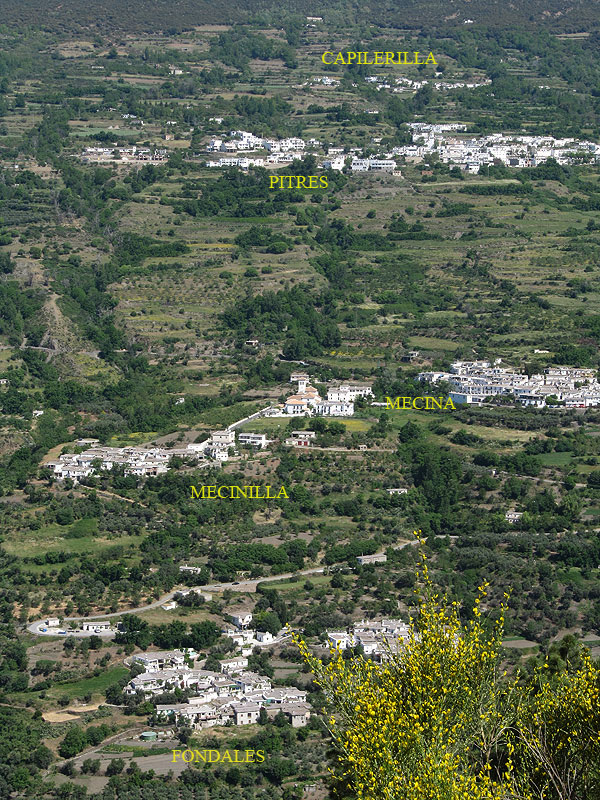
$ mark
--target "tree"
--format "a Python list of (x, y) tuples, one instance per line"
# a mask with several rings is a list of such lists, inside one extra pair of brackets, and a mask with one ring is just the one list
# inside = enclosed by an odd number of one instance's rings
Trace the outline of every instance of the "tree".
[(13, 272), (15, 267), (15, 263), (11, 257), (10, 253), (6, 252), (0, 252), (0, 273), (5, 274), (9, 274)]
[(41, 769), (47, 769), (52, 762), (54, 757), (51, 751), (44, 745), (40, 745), (32, 754), (32, 760), (35, 765)]
[(220, 662), (218, 658), (214, 655), (210, 654), (206, 659), (204, 666), (204, 669), (217, 672), (220, 672)]
[(411, 448), (411, 454), (412, 462), (411, 466), (413, 480), (416, 486), (421, 488), (434, 511), (443, 513), (458, 501), (460, 479), (462, 472), (461, 460), (453, 453), (442, 451), (435, 447), (419, 445)]
[(100, 768), (100, 759), (84, 759), (81, 769), (82, 773), (87, 774), (97, 774)]
[(282, 626), (281, 620), (275, 612), (271, 611), (265, 613), (257, 624), (257, 630), (262, 631), (269, 632), (274, 636), (281, 630)]
[(59, 747), (59, 754), (64, 758), (71, 758), (84, 750), (88, 743), (88, 739), (86, 733), (79, 726), (72, 726), (67, 732)]
[(121, 758), (117, 758), (110, 761), (106, 768), (106, 776), (111, 776), (120, 774), (123, 770), (125, 766), (125, 761)]
[(418, 439), (422, 436), (422, 431), (420, 427), (415, 423), (409, 420), (399, 431), (399, 442), (405, 443), (413, 440)]
[(192, 727), (182, 727), (178, 732), (178, 736), (180, 743), (184, 745), (188, 744), (192, 736), (193, 732)]

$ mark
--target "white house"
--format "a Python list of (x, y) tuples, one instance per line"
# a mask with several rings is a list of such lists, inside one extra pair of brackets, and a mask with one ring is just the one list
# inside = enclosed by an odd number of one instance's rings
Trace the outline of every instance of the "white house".
[(228, 460), (229, 456), (228, 449), (223, 448), (218, 446), (210, 446), (207, 451), (208, 456), (213, 459), (220, 462), (224, 462)]
[(285, 414), (300, 416), (307, 414), (309, 408), (307, 400), (297, 395), (292, 395), (285, 401), (284, 408)]
[(311, 442), (316, 438), (316, 431), (306, 430), (308, 431), (293, 431), (290, 438), (285, 441), (285, 444), (300, 447), (309, 447)]
[(323, 169), (327, 170), (338, 171), (343, 171), (345, 164), (345, 159), (343, 155), (341, 156), (336, 156), (336, 157), (324, 160), (322, 165)]
[(87, 631), (102, 632), (111, 630), (111, 622), (99, 622), (91, 621), (89, 622), (84, 622), (82, 625), (82, 630)]
[(371, 385), (363, 384), (346, 384), (336, 387), (332, 387), (328, 389), (327, 399), (330, 401), (353, 401), (360, 397), (374, 397)]
[(162, 670), (166, 667), (183, 667), (185, 664), (185, 653), (179, 650), (174, 650), (170, 651), (159, 651), (138, 653), (133, 656), (134, 662), (140, 663), (148, 671), (155, 671)]
[(210, 441), (213, 446), (232, 447), (235, 445), (235, 430), (223, 430), (221, 431), (215, 431), (211, 432)]
[(521, 520), (523, 513), (514, 511), (508, 511), (505, 515), (505, 520), (511, 524), (514, 524)]
[(390, 173), (396, 170), (396, 161), (389, 159), (373, 159), (373, 158), (369, 160), (369, 168), (371, 171), (390, 172)]
[(328, 632), (328, 639), (330, 644), (337, 649), (344, 650), (355, 645), (354, 635), (344, 631), (340, 632)]
[(241, 656), (221, 661), (220, 666), (221, 672), (228, 674), (233, 674), (242, 670), (245, 670), (248, 666), (248, 659)]
[(354, 412), (354, 405), (352, 402), (332, 401), (319, 401), (315, 406), (315, 411), (318, 415), (325, 416), (352, 416)]
[(375, 553), (377, 554), (357, 556), (357, 561), (359, 565), (362, 565), (374, 563), (385, 563), (387, 560), (387, 556), (382, 553)]
[(231, 616), (232, 621), (235, 626), (240, 629), (247, 628), (250, 623), (251, 624), (253, 617), (251, 612), (240, 612), (232, 613)]
[(261, 708), (258, 704), (244, 703), (242, 704), (232, 704), (232, 708), (234, 715), (234, 721), (236, 725), (254, 724), (254, 723), (258, 722)]
[(239, 433), (238, 438), (239, 444), (257, 447), (261, 449), (266, 447), (268, 441), (266, 434), (250, 433)]

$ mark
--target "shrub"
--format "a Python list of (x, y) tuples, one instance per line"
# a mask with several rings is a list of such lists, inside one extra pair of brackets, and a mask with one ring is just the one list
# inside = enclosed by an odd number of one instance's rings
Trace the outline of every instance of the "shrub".
[(327, 665), (311, 654), (302, 639), (295, 640), (329, 703), (326, 723), (335, 746), (336, 765), (331, 771), (340, 796), (368, 800), (531, 800), (535, 798), (593, 800), (600, 789), (600, 671), (583, 651), (577, 670), (550, 675), (545, 662), (525, 685), (499, 670), (505, 608), (503, 603), (492, 621), (483, 619), (481, 608), (487, 585), (481, 586), (469, 622), (462, 624), (456, 602), (448, 605), (432, 590), (424, 554), (420, 576), (425, 587), (418, 591), (420, 609), (403, 647), (389, 649), (388, 660), (379, 666), (361, 656), (346, 659), (335, 649)]

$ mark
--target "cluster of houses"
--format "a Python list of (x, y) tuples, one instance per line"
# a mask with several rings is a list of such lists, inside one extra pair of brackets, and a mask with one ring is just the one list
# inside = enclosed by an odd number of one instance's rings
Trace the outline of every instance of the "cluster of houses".
[[(271, 153), (288, 152), (300, 152), (305, 150), (307, 144), (302, 138), (294, 137), (280, 139), (264, 138), (243, 130), (234, 130), (229, 133), (229, 139), (215, 138), (211, 139), (207, 147), (208, 152), (237, 152), (264, 149)], [(315, 140), (311, 140), (308, 144), (319, 143)]]
[(372, 386), (364, 384), (349, 384), (328, 388), (326, 401), (321, 398), (316, 388), (309, 384), (309, 376), (304, 373), (293, 373), (290, 379), (291, 382), (297, 382), (298, 390), (287, 398), (283, 406), (275, 407), (270, 411), (270, 415), (277, 416), (336, 416), (345, 417), (354, 415), (354, 402), (358, 397), (373, 398)]
[(69, 478), (76, 483), (83, 478), (89, 477), (100, 470), (110, 470), (114, 467), (123, 467), (124, 474), (143, 477), (156, 476), (167, 472), (169, 462), (176, 456), (197, 461), (202, 458), (202, 450), (200, 445), (191, 444), (184, 448), (165, 449), (160, 447), (143, 447), (139, 446), (111, 447), (100, 445), (97, 439), (81, 439), (76, 442), (76, 446), (85, 448), (82, 452), (61, 454), (57, 460), (45, 462), (44, 466), (52, 469), (55, 477), (62, 480)]
[(580, 369), (565, 367), (549, 367), (544, 372), (529, 376), (501, 366), (501, 359), (496, 359), (493, 363), (487, 360), (473, 361), (457, 361), (451, 364), (449, 372), (423, 372), (418, 375), (419, 380), (435, 383), (442, 381), (449, 383), (452, 389), (448, 396), (456, 403), (481, 404), (488, 397), (501, 396), (509, 398), (525, 406), (540, 408), (547, 406), (562, 406), (570, 408), (585, 408), (600, 405), (600, 384), (597, 379), (597, 372), (592, 369)]
[(452, 163), (469, 172), (477, 174), (482, 166), (498, 164), (517, 168), (533, 167), (553, 158), (560, 164), (568, 164), (572, 162), (575, 153), (586, 153), (597, 161), (600, 157), (600, 145), (590, 141), (571, 138), (557, 139), (551, 136), (537, 136), (514, 134), (494, 133), (482, 136), (458, 136), (454, 134), (467, 130), (464, 125), (417, 123), (409, 123), (412, 133), (413, 144), (394, 147), (390, 155), (403, 157), (407, 160), (417, 163), (423, 160), (425, 156), (436, 153), (442, 163)]
[[(296, 137), (278, 140), (260, 137), (246, 131), (231, 131), (227, 140), (216, 138), (211, 139), (206, 148), (208, 152), (222, 152), (230, 154), (206, 161), (205, 166), (212, 168), (221, 168), (236, 167), (243, 170), (253, 167), (264, 167), (290, 164), (296, 159), (301, 159), (307, 154), (318, 155), (317, 150), (323, 147), (322, 142), (315, 139), (305, 141)], [(342, 147), (329, 147), (326, 155), (319, 165), (319, 169), (342, 171), (346, 165), (346, 159), (351, 158), (350, 169), (354, 172), (374, 171), (398, 174), (396, 161), (390, 157), (383, 158), (379, 157), (360, 158), (363, 151), (359, 147), (350, 148), (347, 154)], [(266, 149), (268, 156), (254, 155), (250, 157), (239, 153)]]
[[(476, 79), (450, 81), (441, 79), (443, 73), (436, 73), (434, 79), (415, 80), (402, 76), (392, 79), (387, 76), (368, 76), (363, 79), (379, 91), (389, 90), (393, 93), (415, 92), (428, 85), (439, 91), (445, 91), (459, 89), (472, 89), (491, 84), (491, 79), (480, 77)], [(319, 84), (336, 88), (340, 86), (341, 79), (329, 76), (316, 76), (311, 79), (310, 84)]]
[(363, 620), (356, 623), (347, 631), (327, 631), (327, 638), (330, 646), (343, 651), (350, 648), (361, 647), (364, 655), (369, 656), (378, 661), (384, 661), (392, 654), (397, 652), (404, 641), (408, 640), (410, 633), (409, 625), (399, 619), (383, 619), (379, 621), (369, 621)]
[(437, 90), (472, 89), (491, 84), (491, 79), (481, 78), (476, 80), (460, 81), (448, 81), (440, 80), (442, 73), (436, 73), (436, 79), (432, 80), (425, 79), (421, 80), (415, 80), (405, 77), (399, 77), (392, 81), (388, 78), (381, 76), (369, 76), (365, 78), (366, 82), (373, 84), (378, 91), (386, 90), (390, 90), (394, 93), (401, 93), (406, 91), (413, 92), (418, 90), (428, 85)]
[(168, 151), (165, 149), (153, 149), (145, 147), (138, 147), (134, 145), (130, 147), (120, 147), (115, 145), (111, 147), (86, 147), (81, 154), (81, 160), (85, 163), (93, 163), (112, 162), (116, 160), (124, 163), (153, 162), (153, 163), (166, 161), (168, 157)]
[(295, 159), (300, 159), (304, 157), (307, 146), (314, 148), (320, 145), (319, 141), (312, 139), (307, 142), (297, 137), (292, 137), (281, 139), (265, 138), (243, 130), (232, 130), (226, 138), (212, 138), (205, 149), (209, 152), (219, 152), (231, 154), (237, 154), (241, 152), (265, 150), (269, 155), (265, 157), (243, 158), (238, 157), (228, 158), (221, 158), (216, 161), (207, 161), (205, 166), (214, 167), (222, 167), (237, 166), (245, 170), (249, 166), (262, 166), (290, 163)]
[[(412, 133), (412, 144), (394, 147), (389, 152), (363, 158), (362, 148), (329, 148), (324, 159), (320, 156), (319, 169), (341, 171), (347, 167), (352, 173), (365, 172), (381, 172), (401, 176), (395, 159), (400, 158), (412, 163), (421, 163), (427, 155), (436, 154), (441, 162), (455, 164), (465, 171), (476, 174), (485, 166), (499, 164), (514, 167), (533, 167), (551, 158), (562, 164), (572, 163), (575, 153), (586, 153), (594, 160), (600, 160), (600, 145), (590, 141), (571, 138), (557, 139), (551, 136), (538, 136), (498, 133), (480, 136), (466, 136), (466, 125), (456, 123), (409, 123)], [(318, 156), (323, 144), (315, 139), (307, 141), (297, 138), (277, 140), (263, 138), (246, 131), (231, 131), (229, 140), (212, 139), (207, 147), (210, 152), (228, 152), (231, 156), (205, 162), (208, 167), (236, 167), (243, 169), (290, 163), (295, 159), (302, 159), (307, 153)], [(413, 90), (428, 82), (399, 77), (395, 82), (402, 86), (393, 91), (401, 91), (403, 87)], [(483, 83), (451, 83), (440, 81), (431, 83), (437, 88), (472, 88)], [(240, 151), (267, 150), (268, 156), (239, 156)], [(390, 83), (377, 84), (378, 78), (365, 79), (376, 83), (378, 89), (391, 88)], [(336, 80), (322, 78), (320, 82)]]
[[(153, 477), (166, 473), (169, 468), (169, 462), (175, 457), (191, 460), (201, 467), (224, 462), (237, 453), (236, 444), (236, 427), (252, 418), (260, 416), (320, 416), (341, 417), (352, 416), (354, 412), (354, 402), (357, 397), (373, 398), (373, 393), (370, 385), (354, 383), (328, 388), (327, 399), (321, 398), (316, 388), (309, 384), (309, 376), (304, 373), (293, 373), (290, 380), (298, 383), (298, 391), (287, 398), (284, 404), (272, 406), (251, 416), (238, 421), (224, 430), (212, 431), (208, 439), (198, 443), (190, 443), (183, 447), (166, 449), (158, 446), (136, 446), (112, 447), (101, 445), (98, 439), (81, 439), (76, 442), (76, 448), (82, 448), (81, 452), (61, 454), (58, 459), (45, 462), (44, 466), (51, 469), (55, 478), (60, 480), (71, 479), (76, 483), (102, 470), (110, 470), (114, 467), (122, 467), (126, 476)], [(237, 432), (237, 442), (239, 446), (262, 449), (272, 442), (266, 434), (250, 432)], [(310, 437), (314, 439), (315, 432), (293, 432), (292, 440), (285, 443), (308, 447)]]
[[(237, 452), (236, 447), (236, 432), (234, 427), (232, 426), (224, 430), (213, 431), (207, 441), (193, 446), (202, 450), (204, 455), (218, 462), (223, 462), (228, 460), (231, 456)], [(249, 432), (238, 432), (237, 441), (239, 445), (259, 449), (265, 448), (272, 440), (268, 439), (266, 434), (262, 434)]]
[(269, 678), (248, 670), (248, 654), (252, 652), (251, 642), (262, 636), (269, 637), (273, 643), (282, 638), (247, 629), (253, 617), (251, 613), (241, 612), (231, 616), (236, 629), (226, 628), (222, 632), (233, 639), (241, 651), (238, 655), (220, 662), (220, 672), (194, 668), (196, 653), (190, 650), (159, 651), (139, 653), (133, 656), (133, 663), (142, 667), (144, 671), (132, 678), (123, 690), (126, 695), (148, 698), (158, 697), (178, 689), (187, 692), (187, 702), (156, 705), (157, 723), (170, 722), (179, 727), (204, 728), (229, 724), (246, 725), (258, 722), (262, 708), (270, 719), (282, 712), (294, 727), (307, 725), (311, 712), (307, 702), (307, 692), (293, 687), (273, 687)]
[[(218, 462), (226, 462), (235, 450), (236, 434), (234, 427), (212, 432), (207, 440), (199, 443), (191, 443), (184, 447), (165, 449), (161, 447), (147, 447), (137, 446), (115, 447), (101, 446), (96, 439), (83, 439), (76, 442), (76, 447), (86, 447), (81, 453), (64, 453), (56, 460), (47, 462), (43, 465), (53, 470), (54, 477), (61, 480), (69, 478), (76, 483), (82, 478), (90, 476), (99, 470), (109, 470), (116, 466), (123, 466), (125, 475), (133, 475), (141, 477), (152, 477), (168, 472), (169, 462), (175, 457), (193, 460), (197, 465), (209, 466), (208, 458)], [(265, 434), (240, 432), (237, 439), (240, 445), (262, 449), (271, 442)]]

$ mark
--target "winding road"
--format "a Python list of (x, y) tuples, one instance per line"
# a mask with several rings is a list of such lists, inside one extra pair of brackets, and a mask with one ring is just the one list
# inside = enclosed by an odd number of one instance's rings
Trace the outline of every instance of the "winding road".
[[(209, 584), (197, 588), (203, 592), (220, 592), (230, 589), (237, 592), (250, 593), (255, 593), (259, 583), (271, 582), (312, 575), (321, 574), (325, 571), (325, 567), (315, 567), (291, 573), (286, 573), (249, 580)], [(174, 598), (175, 594), (190, 587), (186, 585), (182, 585), (153, 602), (144, 606), (126, 609), (116, 612), (86, 616), (74, 616), (61, 618), (63, 625), (70, 622), (81, 622), (95, 620), (104, 620), (121, 617), (125, 614), (141, 613), (161, 606)], [(40, 619), (27, 625), (27, 630), (34, 635), (43, 636), (57, 636), (57, 628), (42, 631), (38, 629), (43, 623)], [(401, 549), (407, 546), (420, 544), (416, 539), (398, 545), (393, 549)], [(68, 634), (81, 636), (102, 635), (93, 631), (85, 631), (78, 634)], [(104, 636), (111, 635), (105, 633)]]
[[(323, 573), (325, 568), (321, 567), (304, 570), (297, 572), (264, 577), (256, 579), (237, 582), (219, 583), (196, 587), (204, 592), (218, 592), (230, 589), (240, 592), (252, 593), (256, 592), (256, 588), (259, 583), (276, 581), (307, 575)], [(173, 598), (178, 592), (191, 587), (182, 585), (155, 601), (144, 606), (126, 609), (116, 612), (86, 616), (73, 616), (61, 618), (63, 624), (71, 622), (79, 622), (95, 620), (104, 620), (121, 617), (125, 614), (141, 613), (161, 606)], [(38, 629), (42, 622), (38, 620), (28, 625), (27, 629), (31, 634), (46, 636), (52, 635), (57, 636), (57, 628), (43, 632)], [(91, 630), (78, 634), (81, 636), (100, 635)]]

